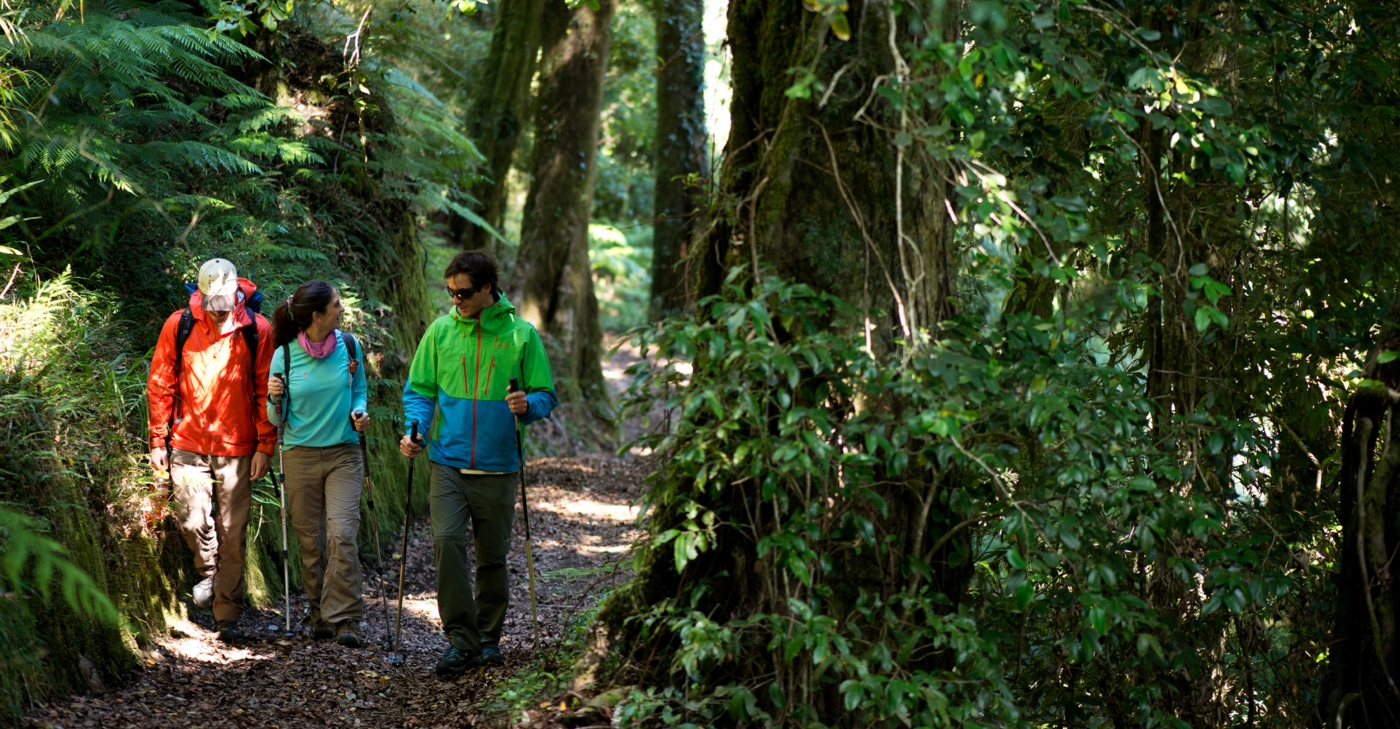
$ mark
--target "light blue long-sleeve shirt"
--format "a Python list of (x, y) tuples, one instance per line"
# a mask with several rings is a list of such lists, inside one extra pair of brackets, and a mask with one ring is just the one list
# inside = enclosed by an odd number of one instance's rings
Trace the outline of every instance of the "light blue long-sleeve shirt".
[[(275, 351), (269, 371), (269, 377), (283, 374), (286, 369), (284, 355), (290, 353), (290, 367), (288, 387), (290, 395), (290, 413), (283, 438), (284, 446), (325, 447), (358, 442), (358, 435), (350, 421), (351, 411), (366, 409), (367, 390), (362, 347), (357, 347), (357, 366), (354, 375), (350, 374), (348, 351), (340, 332), (335, 331), (336, 347), (326, 358), (316, 359), (309, 355), (296, 339)], [(276, 402), (268, 397), (268, 417), (275, 426), (282, 423)], [(285, 395), (281, 403), (285, 407), (288, 401)]]

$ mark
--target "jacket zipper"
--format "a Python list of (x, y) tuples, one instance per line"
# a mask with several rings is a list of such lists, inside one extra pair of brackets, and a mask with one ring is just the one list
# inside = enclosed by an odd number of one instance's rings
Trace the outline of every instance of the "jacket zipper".
[(473, 410), (471, 460), (471, 468), (475, 470), (475, 453), (477, 422), (477, 404), (479, 396), (480, 374), (480, 358), (482, 346), (482, 332), (480, 319), (478, 317), (478, 345), (476, 353), (476, 368), (473, 392)]
[[(469, 388), (466, 385), (466, 355), (462, 354), (462, 392), (468, 392)], [(476, 445), (474, 441), (472, 446), (473, 450), (472, 457), (474, 461), (476, 457), (475, 449)], [(472, 435), (473, 442), (476, 438), (476, 435)], [(475, 420), (475, 414), (473, 414), (473, 420)], [(472, 405), (473, 409), (475, 409), (475, 404)]]

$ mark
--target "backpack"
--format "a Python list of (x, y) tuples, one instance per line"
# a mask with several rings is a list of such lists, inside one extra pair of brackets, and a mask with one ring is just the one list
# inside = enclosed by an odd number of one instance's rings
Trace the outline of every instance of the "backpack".
[[(285, 411), (281, 416), (281, 420), (284, 425), (289, 422), (291, 410), (290, 377), (290, 341), (282, 345), (283, 361), (283, 379), (285, 390), (283, 395)], [(349, 374), (353, 377), (357, 370), (358, 364), (358, 344), (356, 339), (351, 333), (341, 331), (340, 336), (347, 349), (347, 363)]]
[[(177, 419), (176, 414), (179, 402), (179, 389), (183, 358), (183, 350), (194, 325), (194, 318), (190, 306), (185, 306), (177, 327), (175, 346), (176, 353), (174, 365), (174, 396), (175, 404), (172, 408), (167, 431), (167, 442), (172, 437), (175, 424)], [(254, 403), (256, 403), (256, 361), (259, 337), (256, 319), (265, 296), (256, 290), (252, 295), (245, 298), (245, 307), (253, 316), (253, 325), (241, 327), (240, 331), (250, 352), (250, 365), (252, 374), (249, 379), (251, 384)], [(198, 290), (197, 284), (186, 283), (185, 287), (190, 296)]]

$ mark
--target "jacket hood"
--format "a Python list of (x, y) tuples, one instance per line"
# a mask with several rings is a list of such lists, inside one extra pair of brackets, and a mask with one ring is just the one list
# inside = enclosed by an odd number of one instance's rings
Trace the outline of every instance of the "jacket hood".
[[(232, 313), (240, 326), (247, 326), (253, 323), (253, 318), (246, 308), (246, 303), (257, 290), (257, 286), (249, 280), (241, 277), (238, 279), (239, 285), (239, 296)], [(207, 318), (206, 313), (202, 305), (202, 294), (197, 289), (189, 296), (189, 307), (195, 319), (202, 320)]]

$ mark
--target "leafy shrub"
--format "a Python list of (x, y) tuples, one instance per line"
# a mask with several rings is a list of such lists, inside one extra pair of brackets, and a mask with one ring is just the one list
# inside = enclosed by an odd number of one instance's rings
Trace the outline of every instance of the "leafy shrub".
[[(1128, 723), (1179, 726), (1179, 677), (1218, 671), (1228, 680), (1313, 681), (1304, 662), (1274, 662), (1272, 676), (1259, 668), (1298, 646), (1325, 642), (1298, 581), (1322, 576), (1316, 567), (1299, 572), (1290, 546), (1264, 538), (1267, 515), (1258, 501), (1210, 487), (1214, 462), (1180, 462), (1174, 441), (1208, 439), (1203, 451), (1262, 467), (1270, 463), (1249, 426), (1198, 416), (1156, 423), (1137, 370), (1103, 360), (1098, 344), (1046, 319), (1016, 313), (990, 323), (976, 310), (949, 324), (946, 337), (897, 361), (871, 355), (860, 336), (859, 313), (828, 295), (770, 278), (756, 283), (735, 269), (721, 295), (701, 302), (697, 318), (664, 322), (633, 336), (662, 365), (633, 368), (632, 405), (664, 399), (669, 424), (643, 439), (662, 455), (646, 495), (651, 537), (637, 558), (638, 579), (603, 607), (603, 620), (617, 635), (639, 689), (619, 711), (624, 725), (812, 725), (839, 716), (845, 725), (1027, 725), (1097, 716)], [(1127, 286), (1112, 296), (1087, 299), (1065, 317), (1091, 319), (1096, 306), (1135, 308), (1138, 301)], [(1246, 639), (1233, 628), (1259, 611), (1303, 617)]]

